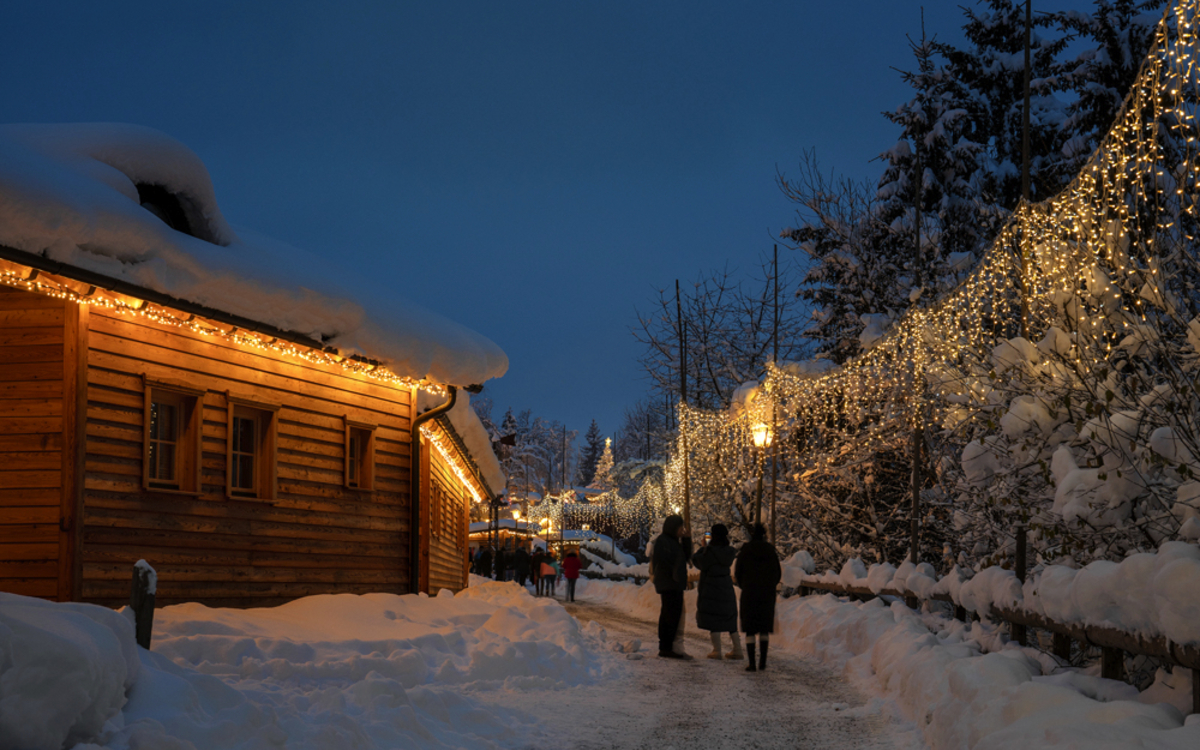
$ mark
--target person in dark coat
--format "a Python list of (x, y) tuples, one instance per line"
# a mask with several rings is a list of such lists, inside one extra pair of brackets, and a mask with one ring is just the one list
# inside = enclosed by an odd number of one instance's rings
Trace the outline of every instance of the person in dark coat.
[[(776, 588), (781, 579), (781, 567), (775, 547), (765, 540), (765, 530), (762, 524), (755, 524), (752, 530), (751, 540), (742, 546), (737, 556), (734, 571), (734, 578), (741, 591), (740, 611), (742, 628), (747, 637), (746, 647), (749, 663), (747, 671), (765, 670), (770, 634), (773, 630), (775, 614)], [(758, 638), (760, 651), (759, 662), (755, 664), (755, 634)]]
[(477, 563), (477, 575), (484, 577), (491, 577), (492, 567), (492, 554), (490, 548), (486, 547), (481, 550)]
[(544, 560), (544, 553), (542, 549), (536, 548), (530, 558), (530, 572), (535, 591), (535, 596), (541, 596), (541, 565)]
[(502, 547), (496, 550), (494, 558), (495, 581), (504, 581), (507, 562), (505, 553)]
[(711, 541), (696, 551), (692, 558), (692, 563), (700, 572), (698, 591), (696, 621), (698, 628), (709, 631), (714, 650), (707, 657), (713, 659), (722, 659), (721, 633), (729, 633), (733, 647), (727, 658), (740, 660), (743, 655), (737, 620), (738, 609), (731, 571), (737, 553), (730, 545), (727, 526), (717, 523), (710, 531)]
[(662, 533), (654, 541), (650, 564), (650, 571), (654, 586), (661, 599), (660, 615), (658, 624), (659, 656), (663, 658), (686, 659), (690, 657), (675, 651), (673, 646), (683, 613), (683, 600), (687, 582), (687, 564), (691, 556), (691, 539), (686, 530), (681, 515), (671, 515), (664, 520)]
[(527, 550), (519, 546), (514, 555), (514, 565), (515, 579), (521, 587), (524, 587), (530, 572), (530, 556)]

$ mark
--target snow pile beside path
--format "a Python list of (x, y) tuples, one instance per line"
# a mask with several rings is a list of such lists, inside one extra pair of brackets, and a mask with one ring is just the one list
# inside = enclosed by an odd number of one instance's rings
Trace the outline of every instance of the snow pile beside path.
[(100, 607), (81, 604), (57, 604), (0, 592), (0, 747), (55, 750), (95, 736), (126, 702), (126, 692), (138, 678), (139, 664), (132, 624), (119, 613)]
[[(848, 603), (826, 595), (782, 600), (779, 605), (780, 629), (772, 643), (811, 655), (836, 666), (865, 687), (893, 698), (920, 728), (933, 750), (968, 748), (982, 750), (1019, 747), (1112, 749), (1143, 747), (1171, 750), (1200, 747), (1200, 717), (1191, 717), (1186, 725), (1181, 711), (1165, 703), (1146, 704), (1146, 700), (1160, 700), (1171, 685), (1162, 677), (1141, 699), (1131, 686), (1071, 671), (1043, 677), (1035, 652), (1014, 647), (983, 655), (980, 641), (991, 640), (990, 649), (1000, 638), (980, 624), (969, 625), (917, 614), (898, 602), (888, 606), (878, 599), (861, 604)], [(1181, 692), (1175, 702), (1182, 703), (1190, 698)]]
[(630, 555), (624, 556), (633, 563), (615, 563), (592, 552), (585, 546), (580, 551), (584, 558), (589, 564), (588, 570), (595, 570), (604, 575), (612, 575), (649, 578), (649, 563), (638, 564)]
[[(437, 597), (386, 594), (313, 596), (273, 608), (234, 610), (187, 604), (157, 610), (153, 652), (132, 648), (132, 629), (120, 614), (97, 607), (43, 603), (18, 597), (3, 601), (0, 638), (0, 716), (29, 726), (31, 717), (45, 716), (44, 726), (64, 726), (61, 735), (41, 743), (15, 742), (4, 724), (0, 747), (59, 748), (77, 716), (71, 739), (114, 750), (145, 748), (251, 750), (285, 747), (310, 748), (488, 748), (520, 742), (527, 728), (509, 711), (484, 706), (470, 694), (478, 691), (558, 689), (597, 682), (611, 665), (597, 636), (586, 634), (556, 601), (533, 597), (513, 583), (477, 583), (455, 596), (446, 591)], [(89, 687), (92, 702), (71, 701), (73, 717), (60, 717), (75, 685)], [(23, 620), (34, 620), (33, 635), (9, 636)], [(23, 618), (12, 613), (24, 609), (34, 613)], [(108, 616), (112, 628), (95, 626)], [(121, 658), (137, 652), (130, 666)], [(72, 653), (62, 643), (79, 645)]]

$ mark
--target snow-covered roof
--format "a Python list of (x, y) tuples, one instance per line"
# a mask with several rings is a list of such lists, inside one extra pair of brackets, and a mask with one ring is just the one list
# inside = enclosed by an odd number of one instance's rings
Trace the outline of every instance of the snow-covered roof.
[[(183, 300), (312, 337), (349, 354), (361, 354), (384, 362), (397, 375), (459, 385), (477, 384), (504, 374), (508, 365), (506, 354), (488, 338), (393, 294), (375, 301), (337, 289), (333, 277), (350, 281), (331, 252), (319, 258), (246, 229), (230, 227), (221, 213), (207, 169), (195, 153), (171, 137), (150, 128), (119, 124), (0, 125), (0, 244)], [(147, 190), (165, 192), (175, 199), (191, 234), (178, 231), (144, 205)]]
[[(506, 489), (506, 476), (493, 450), (490, 436), (474, 410), (470, 405), (470, 394), (459, 390), (455, 405), (446, 415), (492, 492), (501, 493)], [(417, 405), (418, 415), (445, 402), (445, 397), (420, 392)]]

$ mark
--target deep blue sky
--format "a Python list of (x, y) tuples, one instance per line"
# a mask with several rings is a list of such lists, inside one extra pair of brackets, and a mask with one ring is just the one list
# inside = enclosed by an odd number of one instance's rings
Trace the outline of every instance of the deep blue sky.
[[(0, 31), (0, 97), (9, 122), (123, 121), (153, 126), (185, 142), (207, 162), (225, 217), (341, 263), (359, 265), (367, 292), (404, 294), (495, 339), (511, 358), (509, 375), (488, 387), (500, 413), (511, 404), (583, 431), (593, 417), (611, 435), (624, 409), (644, 392), (631, 327), (658, 289), (727, 263), (748, 271), (794, 214), (774, 183), (777, 168), (793, 171), (803, 150), (815, 148), (821, 164), (856, 178), (876, 178), (882, 167), (871, 159), (892, 144), (896, 131), (878, 114), (908, 98), (894, 67), (910, 66), (906, 34), (919, 35), (921, 3), (904, 0), (837, 2), (376, 2), (372, 3), (242, 2), (198, 3), (47, 2), (9, 4)], [(962, 16), (956, 1), (926, 0), (926, 29), (956, 41)], [(1090, 7), (1088, 0), (1064, 0), (1052, 8)]]

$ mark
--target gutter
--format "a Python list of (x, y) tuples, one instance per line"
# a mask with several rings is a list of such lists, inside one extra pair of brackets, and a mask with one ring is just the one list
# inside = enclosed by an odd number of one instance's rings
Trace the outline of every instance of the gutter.
[[(410, 504), (410, 565), (411, 593), (420, 593), (420, 519), (421, 495), (420, 455), (421, 439), (420, 428), (422, 424), (449, 411), (456, 403), (458, 387), (451, 385), (447, 385), (449, 396), (448, 401), (416, 417), (412, 422), (411, 429)], [(414, 409), (417, 402), (414, 396)]]

